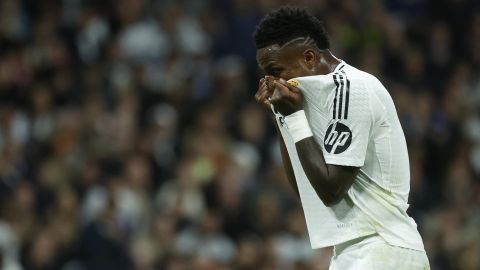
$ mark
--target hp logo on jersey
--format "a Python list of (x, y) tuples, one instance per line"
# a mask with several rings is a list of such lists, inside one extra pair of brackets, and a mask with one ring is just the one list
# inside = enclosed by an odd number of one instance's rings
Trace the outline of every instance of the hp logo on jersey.
[(345, 125), (339, 122), (335, 122), (330, 124), (326, 132), (324, 143), (325, 150), (329, 153), (338, 154), (343, 152), (350, 146), (352, 138), (352, 133), (350, 129)]

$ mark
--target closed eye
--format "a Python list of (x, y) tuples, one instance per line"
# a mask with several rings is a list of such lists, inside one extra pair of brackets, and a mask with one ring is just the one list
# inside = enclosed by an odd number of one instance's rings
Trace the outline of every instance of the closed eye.
[(282, 68), (268, 68), (266, 71), (268, 75), (274, 76), (275, 77), (279, 77), (280, 73), (281, 74), (283, 70)]

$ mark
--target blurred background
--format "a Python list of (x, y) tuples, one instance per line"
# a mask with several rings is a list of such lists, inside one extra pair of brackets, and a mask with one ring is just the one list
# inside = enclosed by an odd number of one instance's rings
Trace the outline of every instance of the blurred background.
[(311, 250), (302, 210), (284, 175), (271, 118), (253, 99), (261, 75), (256, 66), (252, 30), (265, 13), (284, 4), (304, 5), (326, 22), (334, 54), (350, 63), (379, 77), (393, 96), (408, 142), (411, 167), (410, 213), (418, 223), (433, 269), (480, 269), (480, 2), (475, 0), (371, 0), (367, 1), (347, 0), (286, 1), (278, 0), (0, 0), (0, 267), (7, 270), (59, 270), (160, 269), (173, 270), (328, 269), (331, 249)]

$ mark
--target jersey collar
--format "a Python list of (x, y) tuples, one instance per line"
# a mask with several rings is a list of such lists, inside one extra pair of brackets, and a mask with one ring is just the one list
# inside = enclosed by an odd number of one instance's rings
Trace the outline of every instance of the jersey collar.
[(334, 73), (341, 71), (346, 65), (346, 64), (342, 59), (341, 61), (335, 68), (333, 72)]

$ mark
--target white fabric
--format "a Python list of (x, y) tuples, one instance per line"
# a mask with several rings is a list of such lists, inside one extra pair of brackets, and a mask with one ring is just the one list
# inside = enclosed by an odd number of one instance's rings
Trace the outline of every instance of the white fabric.
[(285, 116), (285, 123), (290, 135), (295, 143), (308, 137), (314, 136), (311, 130), (307, 119), (304, 110), (301, 110), (287, 116)]
[(338, 246), (335, 246), (329, 269), (332, 270), (389, 270), (393, 269), (398, 270), (429, 270), (430, 266), (425, 251), (421, 251), (394, 246), (388, 244), (380, 236), (376, 235), (347, 242)]
[(277, 112), (276, 117), (289, 154), (300, 194), (312, 247), (319, 248), (336, 245), (360, 237), (377, 233), (391, 245), (424, 251), (422, 240), (417, 230), (415, 221), (406, 214), (408, 195), (410, 187), (409, 162), (405, 138), (392, 100), (388, 92), (375, 77), (342, 62), (331, 74), (294, 78), (305, 98), (304, 109), (315, 138), (322, 148), (326, 162), (330, 164), (360, 167), (360, 172), (345, 197), (337, 204), (331, 207), (326, 207), (319, 198), (305, 174), (299, 161), (294, 142), (286, 127), (284, 117)]

